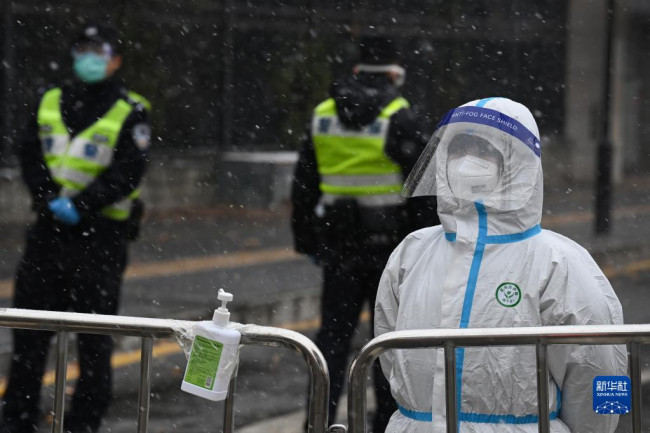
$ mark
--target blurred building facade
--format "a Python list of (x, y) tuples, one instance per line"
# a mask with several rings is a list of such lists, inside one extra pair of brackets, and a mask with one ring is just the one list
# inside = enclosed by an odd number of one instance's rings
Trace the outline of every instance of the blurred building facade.
[[(102, 4), (86, 1), (4, 0), (2, 4), (0, 39), (0, 167), (14, 167), (13, 148), (28, 111), (37, 101), (37, 90), (70, 76), (68, 39), (83, 20), (108, 18), (123, 30), (124, 78), (134, 90), (148, 97), (153, 103), (154, 157), (172, 161), (182, 159), (218, 162), (223, 151), (295, 151), (314, 105), (327, 96), (330, 79), (349, 73), (357, 53), (356, 35), (372, 33), (392, 35), (402, 50), (408, 76), (404, 93), (433, 124), (449, 109), (473, 98), (497, 95), (506, 96), (532, 107), (550, 152), (562, 164), (561, 175), (577, 181), (593, 180), (599, 121), (602, 117), (606, 11), (608, 0), (540, 0), (525, 2), (514, 0), (261, 0), (143, 0), (136, 2), (124, 0)], [(650, 4), (644, 0), (615, 0), (616, 15), (612, 117), (612, 136), (615, 148), (615, 170), (618, 176), (650, 167), (649, 123), (650, 63), (644, 50), (650, 39)], [(205, 177), (192, 182), (210, 182)]]

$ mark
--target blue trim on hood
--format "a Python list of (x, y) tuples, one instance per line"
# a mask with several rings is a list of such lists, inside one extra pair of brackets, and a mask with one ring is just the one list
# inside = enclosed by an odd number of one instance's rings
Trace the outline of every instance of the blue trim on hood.
[(487, 97), (489, 98), (484, 98), (479, 101), (476, 105), (478, 107), (483, 107), (487, 104), (486, 103), (493, 99), (495, 99), (495, 97)]

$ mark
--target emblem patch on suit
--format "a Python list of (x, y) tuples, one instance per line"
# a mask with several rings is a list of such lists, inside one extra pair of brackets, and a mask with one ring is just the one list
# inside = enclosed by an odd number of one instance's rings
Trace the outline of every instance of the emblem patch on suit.
[(499, 285), (496, 291), (496, 299), (501, 306), (508, 307), (514, 307), (520, 302), (521, 298), (521, 291), (517, 284), (509, 282), (504, 282)]

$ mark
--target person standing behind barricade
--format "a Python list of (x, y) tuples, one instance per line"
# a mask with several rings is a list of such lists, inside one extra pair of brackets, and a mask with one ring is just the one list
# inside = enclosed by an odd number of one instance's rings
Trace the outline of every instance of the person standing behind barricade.
[[(363, 305), (367, 301), (372, 309), (381, 272), (391, 251), (409, 231), (438, 223), (433, 200), (404, 200), (399, 195), (403, 182), (425, 146), (428, 137), (420, 120), (399, 92), (406, 71), (397, 63), (398, 55), (390, 39), (379, 37), (364, 37), (360, 44), (361, 58), (351, 77), (333, 83), (330, 98), (317, 106), (295, 170), (292, 193), (292, 225), (296, 251), (308, 256), (316, 263), (322, 265), (324, 279), (321, 302), (322, 323), (315, 340), (327, 362), (331, 379), (329, 409), (329, 419), (334, 422), (338, 402), (346, 376), (351, 339), (354, 334)], [(377, 366), (375, 381), (377, 408), (374, 420), (374, 433), (382, 433), (395, 406), (386, 382)]]
[[(505, 98), (478, 99), (450, 111), (443, 119), (404, 187), (405, 196), (437, 195), (441, 225), (420, 230), (408, 235), (392, 254), (380, 281), (375, 312), (375, 335), (398, 330), (623, 324), (622, 306), (606, 277), (586, 250), (569, 239), (540, 227), (543, 193), (540, 134), (534, 118), (526, 106)], [(458, 432), (486, 433), (499, 432), (536, 433), (538, 417), (535, 347), (531, 346), (456, 348), (456, 377)], [(617, 426), (618, 416), (596, 414), (592, 407), (592, 385), (596, 376), (626, 375), (627, 357), (625, 346), (604, 345), (598, 346), (554, 345), (548, 346), (551, 433), (612, 433)], [(446, 431), (445, 358), (439, 349), (390, 350), (379, 357), (399, 408), (389, 421), (388, 433), (441, 433)]]
[[(71, 46), (73, 67), (77, 79), (73, 85), (47, 90), (43, 95), (18, 151), (24, 180), (31, 194), (37, 218), (27, 229), (27, 246), (16, 271), (13, 307), (19, 308), (104, 314), (117, 314), (120, 288), (127, 259), (127, 240), (137, 234), (138, 219), (142, 212), (138, 188), (145, 169), (150, 139), (150, 129), (147, 111), (148, 103), (143, 97), (122, 88), (112, 76), (121, 65), (117, 32), (108, 25), (86, 24)], [(39, 405), (43, 374), (52, 333), (15, 329), (13, 335), (13, 353), (7, 390), (4, 396), (2, 433), (33, 433), (41, 420)], [(112, 377), (110, 360), (113, 347), (112, 336), (78, 334), (78, 353), (80, 374), (69, 411), (64, 418), (65, 431), (76, 433), (97, 432), (102, 418), (112, 398)]]

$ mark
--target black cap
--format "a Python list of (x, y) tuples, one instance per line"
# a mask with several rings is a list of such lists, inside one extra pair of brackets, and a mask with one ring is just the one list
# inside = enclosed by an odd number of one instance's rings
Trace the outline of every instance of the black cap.
[(83, 25), (77, 36), (73, 41), (73, 45), (88, 43), (96, 43), (101, 44), (108, 43), (115, 51), (118, 47), (119, 41), (118, 32), (112, 25), (105, 23), (102, 24), (89, 22)]
[(398, 64), (400, 56), (391, 39), (384, 36), (365, 36), (361, 38), (359, 46), (360, 50), (360, 64), (379, 65)]

